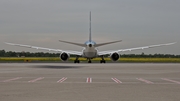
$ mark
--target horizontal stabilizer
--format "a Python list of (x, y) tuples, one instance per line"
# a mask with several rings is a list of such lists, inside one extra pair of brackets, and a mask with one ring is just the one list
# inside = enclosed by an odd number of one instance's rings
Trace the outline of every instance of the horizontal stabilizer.
[(61, 42), (71, 44), (83, 47), (85, 47), (85, 44), (78, 43), (66, 41), (60, 40), (58, 41)]
[(111, 44), (123, 41), (121, 40), (119, 40), (117, 41), (108, 42), (104, 43), (96, 44), (95, 47), (103, 46), (104, 45)]

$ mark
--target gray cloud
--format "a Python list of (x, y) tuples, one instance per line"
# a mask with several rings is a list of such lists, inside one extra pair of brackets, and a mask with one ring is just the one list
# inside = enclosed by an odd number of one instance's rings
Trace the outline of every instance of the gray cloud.
[[(100, 50), (138, 47), (141, 46), (155, 44), (178, 41), (176, 45), (146, 50), (142, 50), (146, 53), (160, 53), (179, 54), (180, 47), (179, 46), (180, 28), (179, 30), (180, 22), (180, 14), (179, 12), (180, 8), (179, 3), (180, 5), (180, 0), (152, 0), (148, 1), (144, 0), (92, 0), (88, 1), (80, 0), (38, 0), (34, 1), (30, 0), (0, 0), (0, 38), (1, 42), (0, 44), (0, 49), (12, 50), (23, 51), (21, 50), (30, 51), (27, 49), (8, 46), (3, 43), (1, 43), (5, 41), (19, 43), (36, 45), (44, 47), (56, 48), (65, 49), (69, 49), (82, 50), (78, 47), (64, 44), (58, 42), (58, 39), (60, 39), (79, 42), (83, 42), (87, 40), (89, 31), (89, 11), (92, 11), (92, 27), (93, 39), (98, 42), (102, 42), (122, 39), (124, 41), (121, 43), (112, 45), (105, 47), (100, 47)], [(141, 51), (134, 51), (130, 53), (141, 53)], [(29, 50), (31, 51), (35, 51), (37, 50)]]

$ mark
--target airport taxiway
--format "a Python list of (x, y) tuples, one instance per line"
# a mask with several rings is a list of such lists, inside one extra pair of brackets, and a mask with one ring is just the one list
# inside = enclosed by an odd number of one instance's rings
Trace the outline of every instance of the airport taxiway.
[(127, 63), (123, 63), (93, 64), (89, 64), (81, 63), (83, 64), (63, 63), (0, 63), (0, 101), (13, 101), (11, 100), (20, 101), (58, 101), (56, 100), (65, 101), (180, 101), (179, 91), (180, 93), (180, 64), (165, 64), (160, 63), (156, 64), (150, 63), (133, 63), (129, 64)]

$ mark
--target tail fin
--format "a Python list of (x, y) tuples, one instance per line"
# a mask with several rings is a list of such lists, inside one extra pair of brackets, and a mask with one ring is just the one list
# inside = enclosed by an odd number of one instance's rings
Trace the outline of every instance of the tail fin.
[(91, 10), (90, 12), (90, 24), (89, 28), (90, 26), (89, 31), (89, 41), (91, 42), (92, 41), (91, 36)]

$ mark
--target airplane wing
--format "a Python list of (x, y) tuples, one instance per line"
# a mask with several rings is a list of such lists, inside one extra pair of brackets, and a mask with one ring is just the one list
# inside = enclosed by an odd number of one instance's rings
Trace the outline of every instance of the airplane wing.
[(172, 43), (162, 44), (154, 45), (146, 46), (134, 48), (124, 49), (115, 50), (105, 51), (98, 52), (99, 57), (100, 56), (114, 53), (116, 52), (116, 53), (128, 51), (137, 50), (145, 49), (150, 48), (158, 47), (163, 46), (172, 45), (176, 43), (176, 42)]
[(76, 55), (81, 56), (82, 54), (83, 53), (78, 51), (64, 50), (56, 49), (46, 48), (34, 46), (28, 45), (18, 44), (5, 42), (5, 44), (16, 46), (30, 48), (37, 49), (50, 51), (61, 52), (59, 53), (65, 52), (72, 55)]

